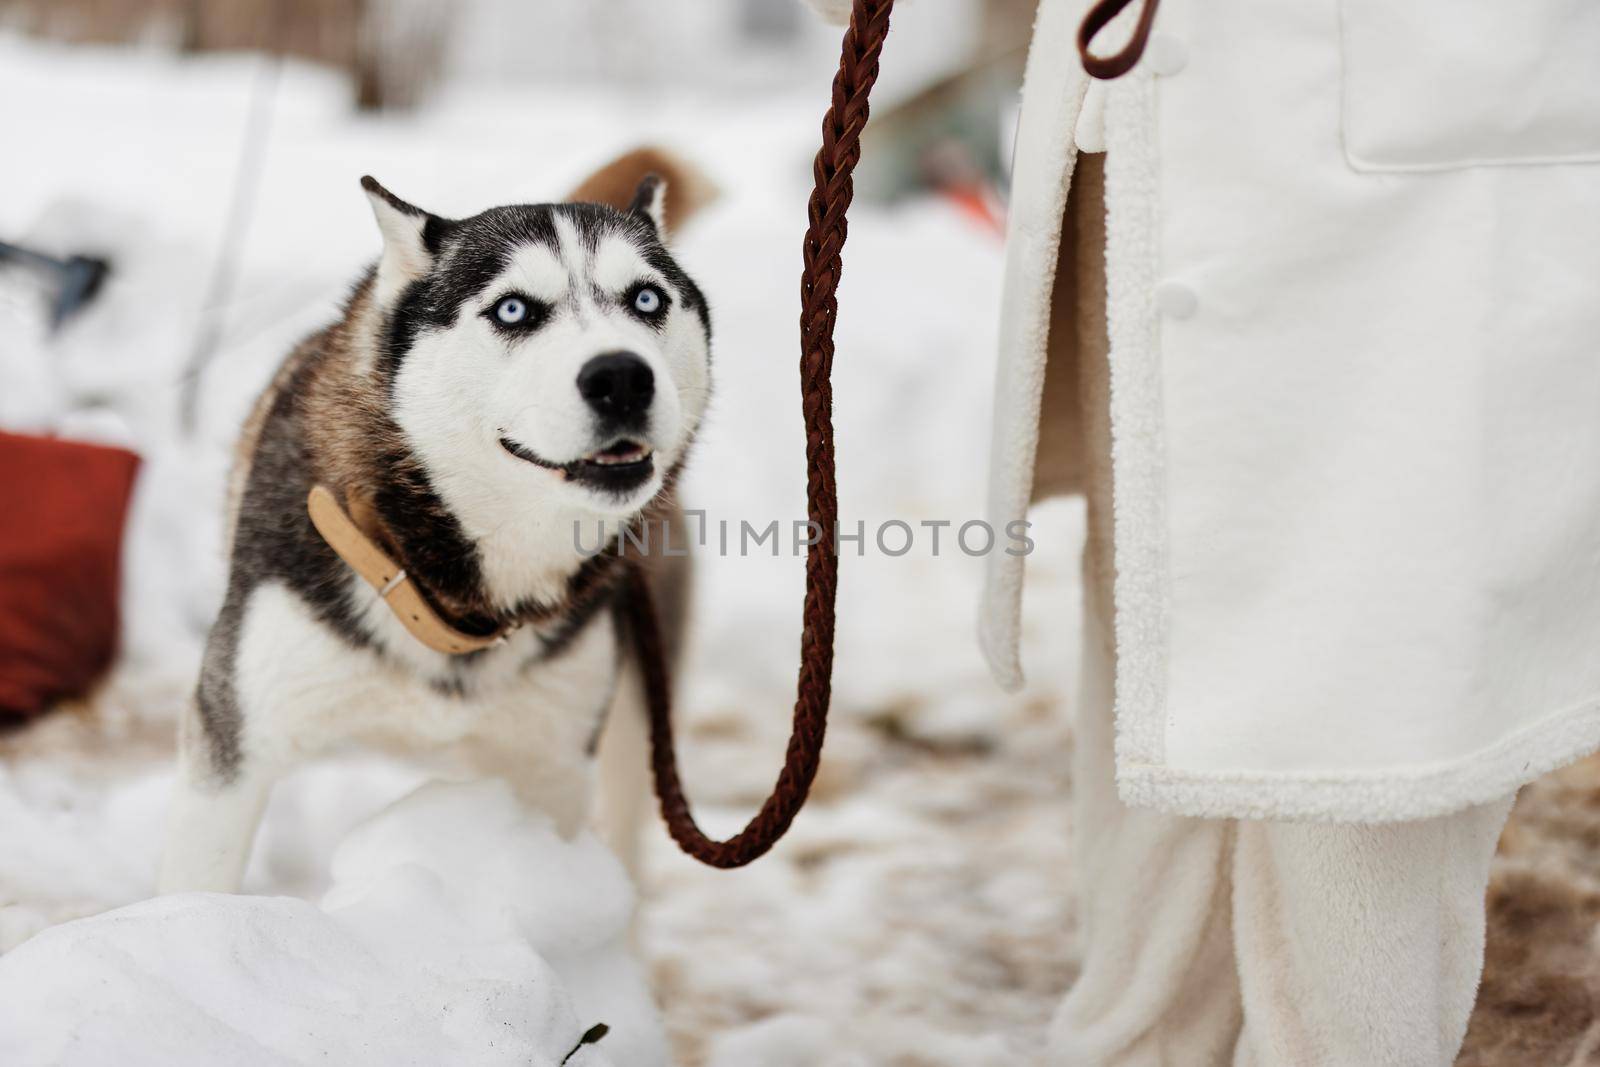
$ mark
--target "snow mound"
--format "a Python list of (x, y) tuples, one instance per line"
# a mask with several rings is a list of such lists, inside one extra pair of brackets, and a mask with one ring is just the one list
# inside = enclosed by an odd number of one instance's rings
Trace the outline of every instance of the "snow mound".
[[(0, 959), (0, 1062), (9, 1065), (261, 1065), (309, 1064), (380, 1065), (462, 1063), (527, 1067), (650, 1067), (667, 1064), (666, 1040), (641, 972), (626, 950), (633, 895), (620, 865), (595, 838), (564, 841), (544, 818), (523, 810), (503, 782), (425, 785), (351, 834), (334, 855), (335, 882), (321, 907), (293, 898), (187, 894), (158, 898), (47, 929)], [(603, 1021), (610, 1029), (598, 1042), (579, 1046), (587, 1030)]]

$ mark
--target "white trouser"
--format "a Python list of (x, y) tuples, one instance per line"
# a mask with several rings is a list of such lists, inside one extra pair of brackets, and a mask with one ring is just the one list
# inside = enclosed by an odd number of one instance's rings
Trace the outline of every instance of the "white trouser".
[(1512, 798), (1442, 817), (1409, 823), (1366, 825), (1200, 820), (1125, 807), (1116, 796), (1113, 759), (1113, 649), (1100, 594), (1089, 592), (1073, 781), (1083, 969), (1052, 1026), (1049, 1064), (1072, 1067), (1447, 1067), (1462, 1044), (1482, 965), (1485, 928), (1484, 897), (1493, 853)]
[[(1113, 510), (1102, 156), (1081, 155), (1063, 231), (1062, 267), (1057, 274), (1041, 441), (1040, 496), (1073, 488), (1078, 474), (1089, 504), (1084, 576), (1086, 614), (1073, 781), (1082, 971), (1053, 1022), (1048, 1063), (1061, 1067), (1449, 1067), (1464, 1037), (1482, 966), (1488, 868), (1512, 798), (1426, 821), (1377, 825), (1198, 820), (1123, 806), (1114, 784)], [(1048, 457), (1079, 459), (1051, 467)]]

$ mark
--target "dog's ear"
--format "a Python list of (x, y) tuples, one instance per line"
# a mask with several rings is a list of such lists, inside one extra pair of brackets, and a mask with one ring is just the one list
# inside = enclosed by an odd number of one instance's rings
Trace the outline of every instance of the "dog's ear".
[(442, 220), (395, 196), (370, 176), (364, 176), (360, 183), (366, 192), (383, 238), (383, 250), (378, 269), (377, 294), (380, 303), (387, 303), (410, 282), (423, 275), (431, 268), (434, 256), (433, 239)]
[(629, 213), (647, 218), (659, 234), (665, 236), (666, 216), (666, 201), (667, 185), (664, 179), (654, 173), (645, 175), (638, 183), (628, 209)]

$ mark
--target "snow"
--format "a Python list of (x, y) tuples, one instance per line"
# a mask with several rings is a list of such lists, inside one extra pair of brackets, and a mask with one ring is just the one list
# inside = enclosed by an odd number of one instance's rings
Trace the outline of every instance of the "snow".
[[(639, 966), (624, 951), (632, 900), (626, 877), (616, 859), (591, 836), (564, 842), (547, 820), (522, 812), (504, 783), (424, 786), (353, 833), (333, 856), (334, 885), (320, 907), (289, 897), (177, 894), (49, 928), (0, 960), (0, 1062), (105, 1064), (462, 1063), (543, 1067), (665, 1064), (667, 1046)], [(611, 1019), (610, 1033), (568, 1058), (592, 1024)]]
[[(596, 1020), (615, 1027), (587, 1056), (646, 1064), (656, 1022), (639, 982), (642, 967), (679, 1064), (741, 1067), (922, 1065), (985, 1067), (1030, 1063), (1073, 964), (1066, 856), (1069, 725), (1061, 710), (1076, 648), (1078, 507), (1041, 509), (1030, 568), (1026, 691), (1005, 697), (988, 682), (971, 635), (982, 562), (918, 532), (912, 552), (891, 558), (871, 544), (876, 524), (981, 518), (1000, 261), (994, 236), (934, 201), (855, 205), (845, 260), (835, 379), (841, 515), (868, 528), (865, 554), (842, 559), (834, 717), (816, 797), (772, 856), (733, 874), (697, 867), (652, 830), (638, 908), (636, 953), (614, 941), (633, 905), (590, 841), (563, 846), (492, 787), (430, 786), (419, 767), (353, 750), (307, 766), (274, 791), (241, 897), (149, 900), (165, 812), (176, 710), (187, 696), (222, 582), (220, 503), (230, 444), (249, 401), (296, 338), (325, 321), (377, 242), (356, 178), (370, 172), (402, 196), (444, 214), (558, 195), (588, 168), (639, 142), (668, 143), (703, 165), (726, 195), (682, 240), (678, 254), (713, 302), (716, 395), (683, 489), (711, 524), (801, 519), (804, 475), (798, 403), (796, 295), (810, 158), (831, 72), (820, 62), (786, 91), (682, 94), (469, 85), (409, 118), (353, 118), (342, 85), (326, 73), (289, 63), (278, 87), (258, 206), (192, 440), (175, 432), (177, 393), (227, 207), (242, 126), (263, 61), (250, 55), (176, 62), (137, 53), (54, 47), (0, 36), (0, 97), (31, 105), (0, 109), (0, 142), (10, 149), (0, 234), (61, 251), (105, 252), (117, 266), (100, 302), (56, 338), (45, 335), (34, 292), (0, 275), (0, 426), (124, 440), (145, 456), (125, 557), (125, 657), (96, 697), (0, 741), (0, 980), (0, 1063), (99, 1064), (87, 1044), (56, 1056), (51, 1041), (120, 1042), (117, 1063), (195, 1064), (305, 1061), (319, 1042), (344, 1042), (326, 1063), (498, 1062), (466, 1051), (496, 1027), (534, 1063)], [(700, 553), (696, 620), (680, 707), (684, 779), (708, 830), (734, 831), (772, 785), (786, 742), (799, 634), (800, 559)]]

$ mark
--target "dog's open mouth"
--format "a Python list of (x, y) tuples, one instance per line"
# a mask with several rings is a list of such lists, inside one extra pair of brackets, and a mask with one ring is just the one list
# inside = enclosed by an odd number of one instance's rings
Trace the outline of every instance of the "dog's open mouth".
[(567, 480), (596, 489), (619, 494), (631, 492), (647, 482), (653, 473), (654, 463), (653, 451), (642, 443), (626, 438), (615, 441), (601, 449), (568, 463), (556, 463), (545, 459), (509, 437), (500, 436), (500, 444), (510, 454), (524, 461), (561, 473)]

